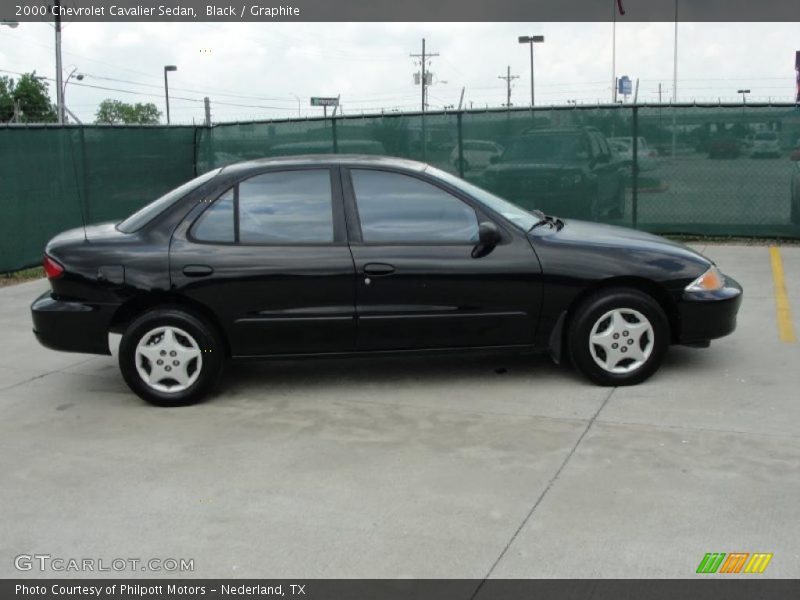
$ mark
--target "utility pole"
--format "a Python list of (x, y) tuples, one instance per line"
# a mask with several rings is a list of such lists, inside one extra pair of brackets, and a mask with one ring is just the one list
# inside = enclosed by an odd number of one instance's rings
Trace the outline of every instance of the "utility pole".
[(204, 97), (205, 121), (205, 126), (210, 128), (211, 124), (211, 114), (210, 101), (209, 97)]
[(61, 25), (60, 0), (54, 0), (54, 6), (55, 46), (56, 74), (57, 112), (58, 123), (63, 125), (65, 120), (63, 93), (61, 43)]
[(616, 64), (616, 33), (617, 11), (619, 11), (620, 16), (625, 16), (625, 11), (621, 0), (612, 0), (612, 83), (612, 103), (616, 105), (618, 91), (617, 87)]
[(612, 0), (612, 78), (612, 103), (617, 104), (617, 88), (616, 65), (616, 27), (617, 5), (616, 0)]
[(507, 87), (507, 101), (505, 106), (510, 109), (511, 105), (511, 83), (514, 79), (518, 79), (520, 76), (512, 76), (510, 72), (510, 65), (507, 68), (507, 73), (504, 77), (503, 75), (497, 77), (506, 81)]
[(439, 53), (426, 53), (426, 41), (423, 37), (422, 42), (422, 50), (421, 54), (410, 54), (410, 57), (415, 58), (420, 58), (421, 68), (421, 76), (420, 80), (421, 88), (421, 111), (425, 113), (427, 105), (427, 75), (426, 70), (427, 66), (427, 62), (430, 58), (439, 56)]
[(427, 65), (427, 61), (432, 57), (440, 56), (438, 53), (426, 53), (426, 41), (424, 37), (422, 40), (422, 50), (421, 54), (411, 54), (411, 58), (419, 58), (421, 65), (421, 76), (420, 80), (421, 90), (421, 110), (422, 114), (421, 121), (421, 137), (422, 159), (425, 161), (427, 149), (427, 138), (425, 118), (425, 114), (427, 102), (427, 75), (426, 71)]

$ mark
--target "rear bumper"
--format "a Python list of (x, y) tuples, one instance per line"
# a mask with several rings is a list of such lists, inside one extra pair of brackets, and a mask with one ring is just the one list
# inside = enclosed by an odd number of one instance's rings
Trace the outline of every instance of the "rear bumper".
[(691, 293), (684, 293), (678, 303), (678, 310), (680, 321), (680, 330), (677, 342), (683, 344), (701, 344), (710, 340), (725, 336), (733, 332), (736, 328), (737, 316), (742, 301), (743, 289), (736, 281), (726, 275), (724, 288), (713, 292)]
[(109, 355), (108, 330), (117, 306), (60, 300), (52, 297), (51, 292), (47, 292), (34, 301), (31, 307), (34, 334), (41, 345), (54, 350)]

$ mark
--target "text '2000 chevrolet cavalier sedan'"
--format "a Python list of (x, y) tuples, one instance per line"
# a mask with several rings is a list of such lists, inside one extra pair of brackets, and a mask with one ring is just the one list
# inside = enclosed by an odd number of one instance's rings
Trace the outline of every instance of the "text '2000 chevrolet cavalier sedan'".
[(34, 332), (43, 345), (57, 350), (117, 355), (123, 377), (133, 391), (151, 403), (173, 405), (195, 402), (211, 391), (227, 359), (312, 357), (436, 351), (499, 350), (550, 352), (556, 361), (567, 359), (590, 380), (601, 385), (635, 385), (655, 373), (670, 343), (701, 346), (734, 330), (743, 289), (704, 256), (680, 244), (638, 231), (529, 212), (450, 174), (418, 162), (389, 158), (339, 155), (270, 159), (241, 163), (210, 171), (170, 192), (123, 221), (67, 231), (53, 238), (46, 247), (44, 265), (52, 287), (32, 304)]

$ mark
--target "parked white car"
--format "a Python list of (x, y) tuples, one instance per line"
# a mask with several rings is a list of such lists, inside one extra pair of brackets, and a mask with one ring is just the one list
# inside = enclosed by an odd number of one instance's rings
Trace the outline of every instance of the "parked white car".
[(753, 137), (751, 152), (751, 157), (767, 156), (776, 158), (780, 156), (781, 150), (780, 138), (776, 132), (765, 131), (756, 133)]
[[(480, 140), (468, 139), (463, 141), (463, 170), (466, 171), (478, 169), (485, 169), (491, 164), (493, 158), (499, 158), (504, 151), (503, 147), (497, 143), (485, 140)], [(457, 144), (451, 153), (450, 158), (451, 163), (458, 168), (459, 162), (459, 150)]]
[[(637, 160), (640, 172), (655, 170), (659, 165), (658, 150), (651, 148), (644, 137), (639, 136), (637, 140)], [(633, 137), (612, 137), (607, 140), (617, 156), (625, 161), (633, 161)]]

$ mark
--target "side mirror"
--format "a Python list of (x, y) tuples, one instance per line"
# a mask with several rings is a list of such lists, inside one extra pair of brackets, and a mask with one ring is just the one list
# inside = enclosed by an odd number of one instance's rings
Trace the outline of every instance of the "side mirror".
[(495, 223), (486, 221), (479, 224), (479, 243), (484, 246), (491, 247), (496, 246), (502, 242), (502, 235), (499, 229)]
[(472, 249), (472, 258), (480, 258), (487, 255), (498, 245), (502, 242), (502, 235), (496, 224), (487, 221), (479, 223), (478, 244)]
[(490, 157), (490, 164), (496, 164), (499, 162), (500, 158), (499, 156), (495, 155)]

